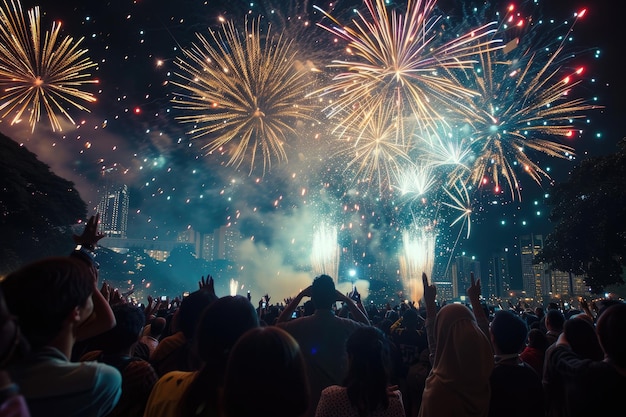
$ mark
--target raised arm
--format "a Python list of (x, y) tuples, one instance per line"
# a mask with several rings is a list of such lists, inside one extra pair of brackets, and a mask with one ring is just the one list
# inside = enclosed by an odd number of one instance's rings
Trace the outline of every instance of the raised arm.
[(115, 317), (112, 311), (108, 301), (98, 287), (99, 266), (95, 259), (96, 256), (95, 251), (99, 240), (106, 236), (98, 231), (98, 226), (100, 215), (98, 212), (97, 214), (89, 218), (81, 235), (73, 235), (73, 240), (78, 246), (71, 255), (76, 256), (90, 264), (90, 270), (92, 274), (94, 283), (94, 289), (92, 293), (93, 311), (89, 318), (82, 323), (78, 328), (76, 332), (76, 340), (83, 340), (102, 333), (114, 327), (116, 323)]
[(470, 301), (475, 318), (479, 327), (488, 338), (490, 341), (489, 324), (489, 320), (483, 308), (480, 298), (481, 292), (480, 279), (475, 280), (473, 271), (470, 274), (470, 279), (471, 281), (470, 286), (467, 290), (467, 294)]
[(422, 275), (422, 281), (424, 290), (423, 299), (426, 308), (427, 316), (425, 323), (429, 350), (429, 357), (431, 364), (434, 362), (434, 356), (436, 348), (436, 340), (434, 326), (435, 319), (438, 311), (436, 303), (436, 297), (437, 291), (435, 285), (429, 284), (427, 276), (424, 272)]
[(308, 286), (292, 299), (290, 301), (286, 306), (278, 317), (276, 323), (286, 322), (290, 320), (293, 312), (294, 312), (304, 297), (311, 297), (311, 286)]
[[(363, 309), (359, 295), (358, 302), (356, 302), (349, 297), (336, 290), (337, 296), (337, 301), (343, 302), (346, 305), (354, 320), (366, 324), (371, 324), (367, 315), (364, 308)], [(360, 308), (358, 304), (361, 304)]]

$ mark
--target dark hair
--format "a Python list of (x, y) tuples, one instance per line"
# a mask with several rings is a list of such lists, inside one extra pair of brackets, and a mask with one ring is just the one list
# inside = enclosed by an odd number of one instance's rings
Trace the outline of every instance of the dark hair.
[(412, 329), (417, 328), (420, 323), (420, 319), (417, 310), (416, 310), (412, 308), (406, 310), (402, 316), (402, 323), (404, 327), (410, 328)]
[(38, 349), (50, 343), (60, 332), (64, 322), (72, 311), (77, 307), (84, 307), (94, 289), (94, 276), (89, 266), (81, 260), (68, 257), (55, 257), (40, 260), (29, 264), (9, 274), (1, 283), (9, 311), (18, 317), (21, 330), (33, 349)]
[(311, 292), (311, 298), (317, 309), (326, 309), (331, 308), (336, 301), (337, 297), (335, 285), (333, 278), (328, 275), (323, 274), (316, 277), (312, 283)]
[(596, 328), (600, 342), (606, 356), (612, 360), (617, 365), (622, 368), (626, 368), (626, 331), (623, 330), (626, 328), (626, 306), (623, 302), (606, 308), (598, 319)]
[(113, 328), (97, 336), (97, 343), (104, 353), (110, 354), (114, 354), (131, 347), (138, 339), (145, 323), (145, 314), (141, 308), (130, 304), (113, 304), (111, 308), (115, 316), (116, 324)]
[(549, 345), (545, 332), (538, 328), (531, 328), (528, 334), (528, 346), (537, 349), (542, 352), (546, 351)]
[(363, 416), (368, 415), (373, 411), (381, 408), (386, 409), (389, 405), (389, 399), (387, 390), (390, 372), (390, 349), (388, 339), (380, 329), (372, 326), (364, 326), (356, 329), (349, 337), (346, 344), (346, 350), (350, 360), (346, 378), (344, 383), (351, 403), (358, 411), (359, 415)]
[(490, 327), (494, 342), (503, 354), (512, 354), (519, 353), (524, 349), (528, 334), (528, 328), (525, 322), (519, 316), (512, 312), (507, 310), (500, 310), (495, 313)]
[(200, 318), (203, 312), (207, 306), (216, 301), (216, 296), (208, 291), (198, 290), (193, 292), (183, 299), (178, 310), (177, 317), (177, 324), (180, 331), (182, 331), (186, 338), (189, 340), (193, 339), (196, 328)]
[(563, 327), (563, 332), (573, 352), (586, 359), (591, 359), (596, 361), (600, 361), (604, 358), (604, 354), (595, 330), (591, 322), (583, 318), (574, 318), (567, 319)]
[(546, 314), (546, 327), (549, 324), (551, 328), (561, 331), (565, 322), (565, 316), (560, 310), (556, 309), (549, 309)]
[(161, 317), (156, 317), (151, 321), (150, 326), (150, 336), (155, 337), (155, 338), (161, 336), (165, 329), (167, 324), (167, 320), (165, 318)]
[(197, 375), (186, 391), (182, 399), (181, 416), (196, 415), (196, 410), (200, 408), (216, 407), (219, 389), (222, 385), (229, 353), (239, 338), (248, 330), (259, 326), (259, 320), (256, 310), (246, 297), (238, 295), (234, 296), (225, 296), (220, 298), (205, 309), (198, 324), (195, 345), (197, 353), (204, 363)]
[(304, 415), (310, 404), (310, 394), (306, 366), (303, 355), (297, 342), (290, 334), (276, 326), (265, 326), (251, 329), (242, 336), (234, 346), (228, 361), (223, 394), (223, 410), (226, 417), (255, 416), (264, 416), (287, 417)]

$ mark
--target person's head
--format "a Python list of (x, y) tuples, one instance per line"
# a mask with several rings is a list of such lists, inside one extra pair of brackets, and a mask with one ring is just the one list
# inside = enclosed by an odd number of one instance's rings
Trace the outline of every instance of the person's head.
[[(210, 414), (217, 411), (218, 393), (223, 384), (229, 355), (237, 340), (247, 331), (260, 326), (259, 320), (256, 310), (247, 297), (237, 295), (233, 296), (224, 296), (219, 298), (204, 310), (198, 323), (195, 341), (195, 350), (204, 363), (197, 376), (186, 391), (181, 402), (181, 415), (194, 415), (199, 408), (211, 409)], [(265, 384), (265, 375), (251, 375), (256, 383)]]
[(545, 332), (538, 328), (531, 328), (528, 333), (528, 346), (532, 348), (536, 349), (542, 352), (546, 351), (549, 345), (549, 343), (546, 337)]
[(626, 304), (622, 302), (606, 308), (598, 318), (596, 329), (600, 342), (606, 357), (622, 369), (626, 369)]
[(151, 336), (157, 339), (160, 337), (165, 330), (167, 324), (167, 320), (165, 318), (161, 317), (156, 317), (151, 321), (150, 328), (150, 336)]
[(201, 359), (206, 363), (224, 368), (229, 352), (241, 335), (251, 328), (259, 327), (258, 315), (254, 307), (246, 297), (238, 295), (234, 296), (223, 296), (209, 306), (204, 312), (198, 324), (196, 343), (197, 351)]
[(504, 354), (512, 354), (519, 353), (524, 349), (528, 334), (528, 328), (525, 322), (517, 315), (511, 311), (501, 310), (496, 312), (490, 326), (491, 337), (497, 353)]
[(473, 384), (477, 381), (483, 382), (489, 378), (494, 365), (493, 354), (489, 340), (478, 326), (475, 317), (470, 309), (463, 304), (451, 303), (441, 307), (436, 315), (434, 325), (435, 329), (436, 349), (434, 353), (433, 368), (442, 377), (448, 379), (453, 378), (461, 385), (467, 386)]
[(381, 330), (373, 326), (357, 328), (349, 337), (346, 344), (346, 349), (348, 356), (348, 370), (345, 382), (347, 389), (347, 394), (353, 406), (372, 411), (382, 406), (386, 408), (389, 403), (387, 389), (390, 371), (390, 349), (387, 337)]
[(18, 318), (20, 328), (33, 349), (38, 349), (52, 342), (54, 338), (58, 336), (67, 323), (79, 324), (88, 318), (93, 311), (92, 293), (95, 289), (93, 271), (83, 260), (67, 257), (57, 258), (48, 258), (31, 263), (8, 275), (1, 284), (9, 311)]
[(564, 314), (560, 310), (556, 309), (548, 309), (545, 317), (545, 322), (547, 330), (551, 331), (560, 332), (562, 331), (565, 320)]
[(177, 312), (176, 317), (176, 324), (178, 329), (183, 332), (183, 333), (188, 340), (193, 339), (196, 328), (203, 311), (211, 304), (216, 301), (217, 297), (212, 293), (202, 290), (198, 290), (193, 292), (183, 299)]
[(411, 308), (406, 310), (402, 316), (402, 324), (405, 328), (413, 330), (418, 328), (420, 323), (420, 317), (417, 310)]
[(145, 316), (143, 310), (139, 307), (129, 304), (115, 304), (110, 307), (114, 314), (116, 321), (115, 327), (97, 336), (96, 347), (99, 347), (106, 353), (114, 354), (126, 352), (137, 342), (145, 323)]
[(226, 417), (259, 416), (293, 417), (304, 415), (310, 404), (309, 385), (304, 357), (296, 340), (287, 332), (276, 326), (256, 327), (246, 332), (235, 344), (228, 360), (222, 399), (223, 410)]
[(573, 352), (584, 358), (599, 361), (603, 359), (604, 355), (594, 327), (586, 318), (573, 317), (565, 321), (563, 328), (563, 332)]
[(311, 297), (316, 309), (331, 309), (337, 298), (335, 284), (332, 277), (324, 274), (316, 277), (312, 283), (311, 292)]

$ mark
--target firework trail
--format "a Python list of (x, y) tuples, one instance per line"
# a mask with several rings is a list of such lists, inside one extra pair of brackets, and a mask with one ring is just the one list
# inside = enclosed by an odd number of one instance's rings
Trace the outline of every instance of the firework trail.
[[(585, 118), (585, 112), (600, 107), (572, 94), (575, 88), (581, 81), (582, 67), (571, 69), (570, 62), (574, 56), (565, 52), (565, 42), (569, 40), (573, 27), (586, 12), (577, 13), (573, 22), (564, 35), (557, 37), (558, 43), (551, 41), (546, 44), (533, 42), (533, 31), (544, 29), (539, 25), (532, 25), (522, 18), (513, 19), (514, 9), (509, 7), (509, 13), (502, 21), (512, 24), (503, 28), (521, 31), (526, 28), (528, 33), (519, 35), (508, 41), (503, 49), (495, 50), (479, 50), (479, 63), (473, 71), (465, 71), (462, 82), (480, 93), (458, 108), (456, 126), (469, 127), (470, 148), (475, 160), (469, 167), (468, 184), (479, 186), (493, 182), (495, 192), (500, 193), (502, 178), (510, 191), (512, 199), (521, 199), (521, 189), (516, 171), (520, 169), (531, 177), (535, 182), (540, 183), (542, 177), (551, 178), (529, 155), (528, 151), (568, 160), (574, 156), (574, 149), (558, 140), (571, 139), (578, 134), (573, 122)], [(523, 36), (529, 38), (528, 45), (523, 46)], [(506, 37), (507, 33), (499, 31), (496, 36)]]
[(340, 249), (337, 238), (337, 229), (322, 222), (314, 233), (312, 249), (311, 260), (313, 271), (316, 275), (321, 274), (326, 274), (332, 276), (336, 281), (338, 278)]
[(423, 292), (421, 277), (423, 272), (430, 276), (433, 270), (435, 259), (436, 232), (433, 225), (419, 227), (416, 223), (412, 228), (403, 232), (402, 236), (403, 250), (399, 257), (400, 269), (400, 274), (405, 288), (410, 296), (410, 300), (416, 302), (422, 299)]
[(281, 35), (273, 36), (269, 28), (266, 35), (262, 36), (258, 21), (246, 22), (244, 32), (238, 31), (232, 22), (222, 23), (222, 31), (218, 33), (211, 31), (210, 40), (198, 33), (199, 43), (184, 52), (184, 57), (177, 60), (176, 64), (181, 71), (177, 75), (185, 82), (173, 82), (183, 91), (175, 93), (174, 106), (190, 113), (176, 118), (182, 122), (195, 124), (191, 133), (195, 139), (208, 134), (209, 138), (205, 146), (209, 155), (226, 147), (230, 157), (227, 165), (239, 166), (249, 158), (251, 174), (259, 152), (263, 165), (263, 173), (271, 168), (272, 160), (284, 161), (288, 158), (285, 149), (289, 134), (296, 135), (296, 121), (316, 122), (313, 116), (315, 105), (306, 97), (310, 84), (312, 71), (297, 64), (293, 43)]
[(0, 109), (3, 118), (11, 116), (11, 124), (19, 123), (24, 115), (28, 115), (29, 124), (32, 133), (44, 112), (47, 116), (54, 131), (62, 129), (58, 116), (63, 116), (75, 124), (65, 106), (70, 105), (84, 111), (90, 111), (79, 102), (84, 101), (90, 103), (97, 101), (92, 93), (81, 90), (85, 85), (98, 83), (86, 71), (96, 66), (86, 55), (87, 50), (78, 48), (83, 38), (75, 42), (73, 37), (60, 37), (61, 23), (53, 22), (51, 30), (42, 35), (39, 7), (28, 10), (26, 18), (19, 0), (4, 0), (0, 10)]
[(489, 23), (447, 41), (442, 38), (445, 31), (441, 27), (441, 15), (435, 13), (436, 0), (408, 0), (404, 15), (395, 10), (389, 13), (384, 0), (364, 0), (369, 16), (358, 13), (359, 19), (353, 20), (351, 26), (343, 25), (329, 14), (325, 14), (336, 26), (319, 25), (346, 42), (348, 53), (352, 56), (351, 60), (333, 62), (329, 67), (340, 71), (331, 85), (324, 87), (317, 92), (324, 96), (329, 95), (333, 97), (326, 110), (331, 118), (339, 119), (335, 131), (342, 135), (347, 127), (362, 128), (376, 110), (386, 103), (395, 103), (395, 117), (399, 134), (404, 133), (403, 123), (406, 117), (416, 121), (421, 130), (433, 129), (432, 124), (445, 119), (439, 108), (448, 107), (458, 100), (477, 95), (474, 91), (465, 87), (447, 75), (450, 70), (473, 67), (477, 48), (491, 49), (499, 46), (498, 40), (487, 37), (495, 30), (494, 23)]

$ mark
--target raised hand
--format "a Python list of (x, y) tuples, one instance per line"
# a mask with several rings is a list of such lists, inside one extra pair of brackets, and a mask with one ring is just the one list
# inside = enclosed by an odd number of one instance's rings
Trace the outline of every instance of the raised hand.
[(85, 249), (94, 250), (96, 245), (99, 240), (105, 237), (105, 234), (99, 232), (98, 227), (100, 216), (99, 212), (97, 214), (89, 218), (81, 235), (74, 234), (73, 237), (74, 242), (78, 245), (82, 245), (87, 248)]
[(437, 293), (436, 286), (433, 284), (429, 284), (428, 279), (426, 273), (422, 273), (422, 280), (424, 291), (423, 299), (427, 307), (431, 302), (434, 306)]
[(204, 276), (202, 276), (200, 281), (198, 282), (199, 286), (200, 291), (206, 291), (213, 295), (215, 295), (214, 281), (213, 277), (209, 274), (208, 274), (206, 279), (206, 281)]
[(470, 286), (467, 290), (467, 294), (471, 302), (472, 300), (476, 301), (480, 299), (481, 291), (480, 279), (476, 280), (475, 279), (474, 274), (472, 271), (470, 274)]

